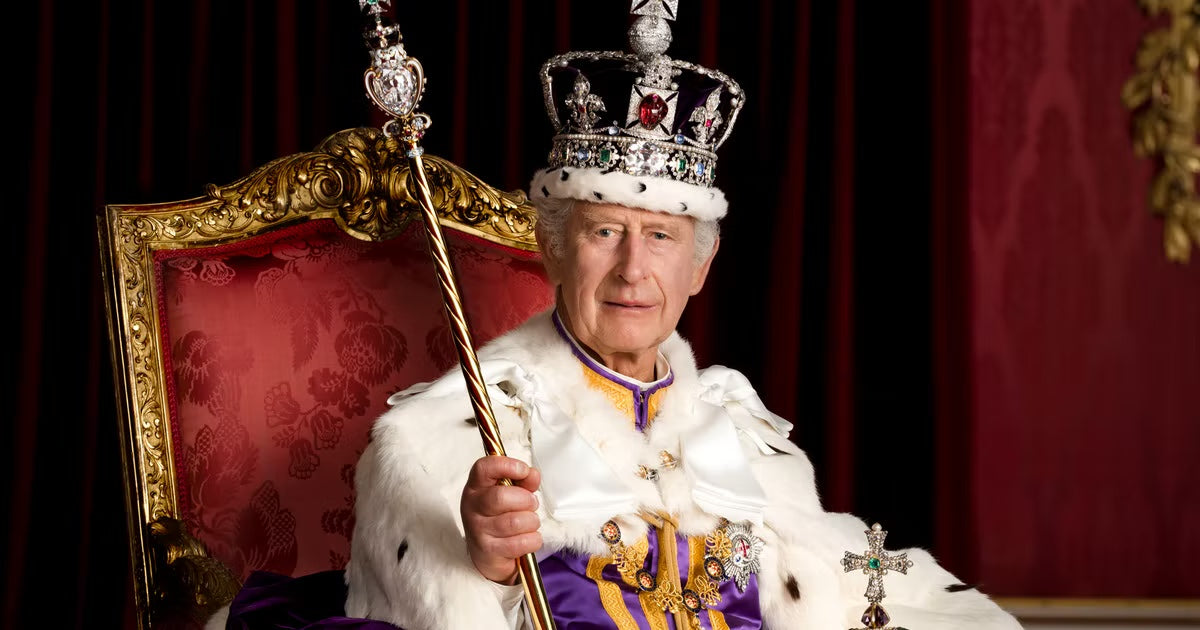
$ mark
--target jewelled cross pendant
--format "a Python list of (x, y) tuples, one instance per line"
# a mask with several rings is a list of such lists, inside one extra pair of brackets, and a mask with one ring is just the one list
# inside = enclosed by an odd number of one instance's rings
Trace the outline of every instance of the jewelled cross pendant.
[(861, 570), (869, 577), (865, 595), (869, 603), (860, 620), (866, 628), (857, 630), (866, 630), (887, 629), (887, 625), (892, 620), (879, 602), (886, 596), (882, 579), (891, 569), (905, 575), (914, 562), (907, 559), (907, 554), (891, 555), (882, 548), (887, 534), (877, 522), (870, 530), (864, 532), (868, 539), (868, 549), (862, 556), (846, 551), (841, 562), (845, 572)]

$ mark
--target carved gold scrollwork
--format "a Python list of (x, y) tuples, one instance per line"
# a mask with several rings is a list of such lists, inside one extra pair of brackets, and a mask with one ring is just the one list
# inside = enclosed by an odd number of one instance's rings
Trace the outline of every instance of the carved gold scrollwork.
[[(109, 206), (101, 231), (114, 355), (122, 414), (126, 482), (131, 489), (130, 521), (134, 531), (135, 573), (148, 581), (139, 584), (138, 606), (152, 605), (164, 585), (159, 578), (189, 585), (197, 594), (188, 607), (229, 602), (219, 562), (209, 558), (203, 547), (177, 528), (179, 513), (166, 378), (155, 276), (155, 251), (211, 246), (245, 239), (283, 226), (313, 219), (332, 219), (349, 234), (363, 240), (381, 241), (397, 235), (421, 215), (413, 179), (399, 142), (376, 129), (362, 128), (342, 131), (324, 140), (315, 151), (278, 158), (228, 186), (208, 186), (203, 197), (181, 202), (138, 206)], [(427, 155), (425, 161), (438, 215), (444, 225), (513, 248), (536, 252), (533, 228), (535, 212), (522, 192), (500, 192), (450, 162)], [(159, 565), (149, 557), (161, 540), (171, 541)]]
[(153, 615), (158, 618), (183, 616), (203, 622), (219, 608), (232, 601), (240, 587), (239, 581), (220, 561), (210, 557), (204, 545), (192, 536), (183, 522), (169, 517), (160, 517), (149, 524), (157, 578)]
[[(225, 187), (210, 186), (206, 195), (219, 203), (190, 217), (177, 217), (171, 227), (174, 238), (185, 237), (192, 228), (207, 236), (252, 230), (259, 224), (272, 224), (286, 217), (333, 209), (346, 232), (365, 240), (384, 240), (398, 233), (419, 216), (419, 206), (409, 175), (409, 167), (399, 142), (376, 129), (364, 128), (342, 131), (325, 140), (314, 153), (300, 154), (276, 160), (243, 179)], [(444, 159), (426, 155), (425, 160), (438, 211), (447, 223), (505, 245), (536, 251), (533, 231), (534, 213), (523, 192), (503, 192), (493, 188), (475, 176)]]
[(1179, 262), (1188, 262), (1192, 246), (1200, 246), (1200, 200), (1197, 196), (1196, 179), (1200, 171), (1200, 147), (1197, 143), (1197, 131), (1200, 126), (1200, 90), (1197, 73), (1200, 68), (1200, 3), (1195, 0), (1140, 0), (1141, 8), (1150, 15), (1169, 14), (1170, 24), (1145, 35), (1136, 57), (1137, 73), (1123, 85), (1122, 99), (1127, 108), (1134, 110), (1133, 129), (1135, 151), (1140, 157), (1161, 156), (1160, 169), (1151, 184), (1149, 199), (1152, 212), (1164, 218), (1164, 246), (1167, 258)]
[[(204, 198), (173, 204), (110, 208), (112, 252), (121, 259), (117, 272), (130, 383), (142, 481), (145, 489), (143, 516), (152, 519), (176, 514), (175, 487), (170, 463), (160, 342), (151, 283), (153, 276), (153, 250), (206, 246), (249, 237), (283, 224), (307, 219), (333, 218), (350, 234), (363, 240), (383, 240), (397, 234), (418, 217), (419, 209), (405, 157), (398, 142), (372, 127), (342, 131), (324, 140), (315, 151), (282, 157), (227, 186), (208, 185)], [(444, 224), (511, 247), (535, 252), (534, 213), (523, 192), (501, 192), (447, 160), (427, 155), (425, 160), (437, 207)]]
[(504, 193), (490, 187), (474, 176), (435, 156), (428, 156), (424, 157), (428, 178), (433, 191), (433, 200), (436, 206), (449, 208), (454, 218), (462, 223), (515, 240), (528, 241), (533, 238), (534, 215), (529, 212), (529, 203), (523, 191)]

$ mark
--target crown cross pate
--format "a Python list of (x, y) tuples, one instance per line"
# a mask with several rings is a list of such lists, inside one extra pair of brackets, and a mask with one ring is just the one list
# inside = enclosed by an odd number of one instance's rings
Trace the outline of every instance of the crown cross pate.
[(868, 583), (865, 595), (870, 604), (864, 612), (861, 620), (867, 629), (877, 629), (886, 628), (890, 618), (880, 603), (886, 595), (883, 584), (883, 578), (891, 569), (905, 575), (908, 569), (913, 566), (913, 562), (907, 559), (907, 553), (892, 556), (882, 548), (887, 534), (877, 522), (867, 531), (868, 549), (864, 554), (860, 555), (847, 551), (841, 561), (845, 572), (860, 570), (869, 576)]
[(637, 15), (646, 15), (675, 20), (678, 4), (678, 0), (632, 0), (630, 13)]

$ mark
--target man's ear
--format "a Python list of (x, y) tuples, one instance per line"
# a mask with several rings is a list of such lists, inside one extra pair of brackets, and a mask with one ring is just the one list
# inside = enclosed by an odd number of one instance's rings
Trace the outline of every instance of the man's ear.
[(719, 236), (715, 239), (711, 252), (701, 265), (697, 266), (693, 273), (693, 278), (690, 295), (694, 296), (702, 289), (714, 258), (719, 248), (720, 240)]
[(543, 265), (552, 286), (560, 285), (560, 275), (562, 262), (558, 255), (550, 245), (550, 240), (544, 231), (540, 224), (535, 224), (535, 237), (538, 243), (542, 259)]

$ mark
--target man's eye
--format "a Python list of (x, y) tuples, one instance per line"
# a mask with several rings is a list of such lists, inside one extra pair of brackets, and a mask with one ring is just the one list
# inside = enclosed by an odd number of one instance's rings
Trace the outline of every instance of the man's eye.
[(651, 237), (657, 240), (667, 240), (670, 238), (669, 235), (663, 232), (653, 232)]
[(614, 231), (609, 228), (601, 228), (596, 231), (596, 235), (603, 237), (608, 237), (613, 235)]

